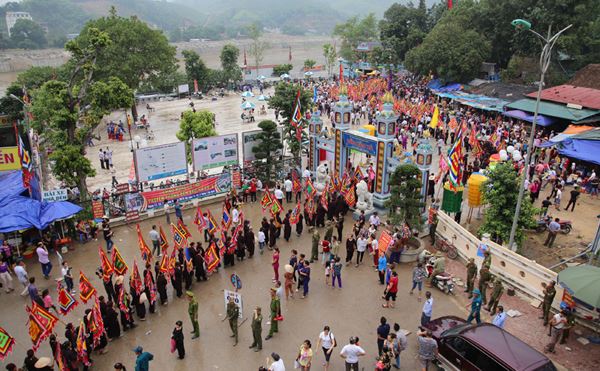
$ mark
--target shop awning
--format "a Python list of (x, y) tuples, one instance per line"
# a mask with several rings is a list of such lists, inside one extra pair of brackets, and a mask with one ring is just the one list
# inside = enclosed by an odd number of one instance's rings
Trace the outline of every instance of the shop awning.
[(561, 142), (557, 148), (561, 155), (570, 157), (600, 165), (600, 156), (597, 155), (600, 153), (600, 140), (594, 140), (574, 139), (570, 138)]
[[(570, 121), (575, 123), (589, 118), (596, 115), (600, 114), (600, 110), (582, 109), (576, 109), (567, 107), (565, 104), (560, 104), (542, 101), (541, 100), (539, 108), (539, 114), (546, 116), (560, 119)], [(536, 100), (534, 99), (525, 98), (506, 105), (506, 108), (510, 110), (519, 110), (532, 113), (535, 111)]]
[[(520, 110), (512, 110), (503, 112), (504, 116), (515, 118), (524, 121), (532, 123), (533, 121), (534, 115)], [(538, 114), (537, 125), (543, 126), (547, 126), (552, 125), (555, 121), (553, 118)]]

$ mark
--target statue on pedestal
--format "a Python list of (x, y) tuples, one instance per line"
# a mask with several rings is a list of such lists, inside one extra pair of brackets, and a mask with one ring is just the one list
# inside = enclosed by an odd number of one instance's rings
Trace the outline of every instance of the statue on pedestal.
[(356, 186), (356, 191), (357, 201), (355, 206), (357, 210), (364, 211), (373, 210), (373, 200), (372, 202), (373, 196), (370, 192), (367, 183), (362, 179)]
[(321, 164), (317, 167), (316, 176), (316, 180), (314, 184), (316, 190), (319, 195), (325, 190), (325, 188), (330, 180), (330, 177), (327, 172), (327, 167), (325, 163)]

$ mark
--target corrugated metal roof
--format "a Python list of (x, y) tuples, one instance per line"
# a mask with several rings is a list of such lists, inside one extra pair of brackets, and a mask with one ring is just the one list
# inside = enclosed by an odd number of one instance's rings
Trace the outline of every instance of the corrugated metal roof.
[[(571, 85), (561, 85), (542, 90), (541, 97), (542, 100), (568, 104), (570, 103), (580, 105), (586, 108), (596, 109), (600, 109), (600, 90), (584, 87), (579, 87)], [(526, 95), (535, 99), (537, 92), (536, 92)]]
[[(561, 104), (544, 101), (540, 101), (539, 114), (554, 117), (573, 122), (577, 122), (591, 117), (600, 114), (600, 110), (584, 109), (579, 110), (579, 109), (568, 108), (565, 104)], [(536, 99), (525, 98), (506, 105), (505, 108), (520, 110), (533, 113), (535, 110)]]

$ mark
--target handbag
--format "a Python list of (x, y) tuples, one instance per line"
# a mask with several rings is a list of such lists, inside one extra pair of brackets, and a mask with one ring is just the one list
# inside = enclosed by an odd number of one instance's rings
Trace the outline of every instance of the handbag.
[(171, 340), (170, 344), (171, 348), (170, 349), (171, 353), (174, 353), (176, 349), (176, 343), (175, 339), (171, 338)]
[(139, 298), (139, 303), (142, 304), (146, 303), (147, 301), (147, 296), (145, 292), (142, 292), (142, 293)]

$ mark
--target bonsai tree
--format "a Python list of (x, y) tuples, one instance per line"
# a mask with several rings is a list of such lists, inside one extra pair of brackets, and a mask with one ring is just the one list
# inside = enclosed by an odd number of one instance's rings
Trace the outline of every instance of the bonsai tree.
[(273, 173), (275, 173), (277, 169), (275, 168), (278, 163), (276, 155), (283, 147), (280, 134), (277, 128), (277, 124), (270, 120), (263, 120), (257, 126), (262, 130), (257, 135), (258, 142), (252, 149), (257, 159), (256, 163), (257, 175), (260, 179), (269, 183), (271, 182)]
[(389, 218), (392, 223), (397, 226), (403, 226), (405, 222), (412, 229), (421, 230), (422, 225), (421, 212), (423, 205), (420, 192), (421, 188), (421, 182), (419, 179), (421, 172), (418, 167), (412, 164), (404, 164), (397, 167), (392, 175), (390, 180), (391, 196), (386, 205), (389, 209)]

